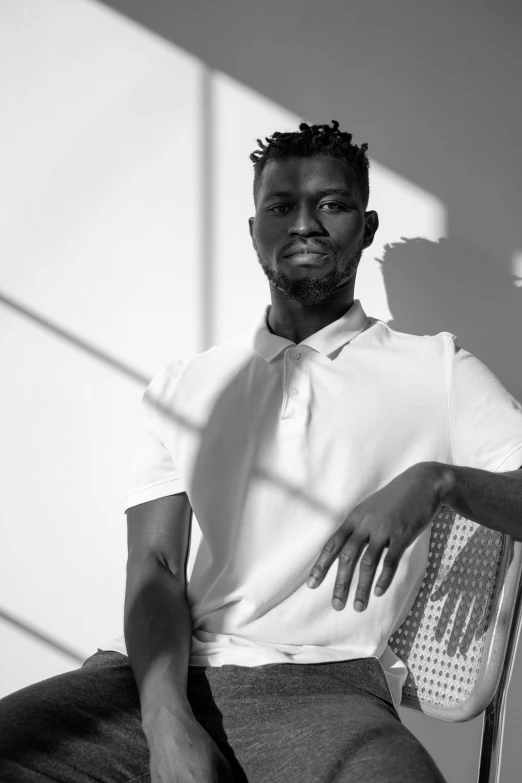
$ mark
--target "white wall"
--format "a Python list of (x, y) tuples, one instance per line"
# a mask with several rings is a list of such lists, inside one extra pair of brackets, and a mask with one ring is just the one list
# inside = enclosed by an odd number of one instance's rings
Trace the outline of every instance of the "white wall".
[[(122, 513), (129, 457), (143, 384), (124, 373), (125, 366), (148, 377), (175, 355), (231, 339), (269, 299), (267, 284), (252, 249), (246, 221), (253, 212), (251, 151), (257, 147), (256, 138), (279, 128), (295, 128), (302, 119), (220, 72), (211, 72), (201, 61), (101, 5), (86, 2), (24, 0), (2, 8), (0, 72), (9, 107), (0, 133), (3, 156), (0, 211), (3, 217), (1, 294), (7, 301), (0, 309), (3, 388), (1, 463), (4, 491), (2, 522), (6, 543), (0, 555), (1, 610), (85, 655), (121, 629), (125, 555), (125, 519)], [(389, 200), (408, 204), (409, 210), (383, 213), (381, 230), (360, 274), (359, 293), (372, 313), (390, 317), (381, 272), (375, 258), (382, 255), (384, 245), (414, 231), (435, 240), (444, 233), (444, 208), (429, 194), (374, 162), (372, 170), (373, 207)], [(1, 646), (0, 689), (5, 692), (76, 664), (64, 658), (19, 629), (5, 623), (0, 628), (14, 643)], [(107, 356), (107, 362), (72, 341), (76, 336)], [(214, 315), (209, 324), (205, 295), (210, 279)], [(8, 306), (9, 300), (20, 306), (25, 313)]]
[[(494, 93), (489, 103), (507, 119), (493, 152), (482, 153), (477, 135), (492, 119), (478, 113), (479, 76), (484, 90), (492, 88), (477, 57), (461, 97), (476, 124), (474, 136), (457, 99), (465, 68), (445, 47), (455, 78), (445, 83), (436, 68), (438, 28), (431, 18), (433, 45), (421, 44), (424, 23), (401, 2), (392, 20), (377, 0), (351, 15), (349, 6), (329, 1), (330, 15), (308, 1), (277, 4), (278, 24), (274, 26), (272, 0), (259, 9), (234, 2), (192, 4), (113, 2), (137, 21), (92, 0), (16, 0), (0, 7), (0, 89), (5, 107), (0, 128), (0, 261), (0, 366), (2, 371), (0, 465), (1, 486), (0, 613), (0, 695), (75, 666), (104, 640), (121, 632), (126, 551), (123, 499), (138, 404), (145, 379), (174, 356), (231, 338), (269, 298), (267, 284), (251, 248), (246, 219), (253, 213), (250, 154), (259, 136), (297, 127), (298, 122), (339, 120), (360, 142), (370, 140), (372, 207), (380, 212), (381, 224), (375, 245), (363, 256), (356, 292), (369, 312), (409, 332), (453, 331), (492, 367), (516, 395), (522, 398), (520, 290), (511, 279), (522, 245), (514, 198), (520, 161), (514, 158), (513, 109)], [(450, 781), (474, 780), (481, 721), (454, 727), (402, 711), (402, 718), (427, 746)], [(485, 9), (472, 8), (478, 42), (489, 23), (489, 53), (499, 69), (512, 42), (513, 10), (507, 3), (499, 22)], [(517, 658), (508, 714), (502, 783), (516, 781), (522, 664)], [(458, 17), (442, 3), (437, 12), (461, 34), (460, 47), (469, 60), (474, 51)], [(71, 656), (51, 645), (71, 648)]]
[[(148, 376), (177, 354), (201, 347), (201, 115), (200, 86), (205, 68), (199, 61), (97, 5), (83, 2), (22, 0), (0, 8), (0, 90), (8, 109), (2, 112), (0, 206), (2, 216), (0, 293)], [(5, 306), (0, 307), (0, 361), (2, 380), (0, 471), (2, 487), (0, 570), (0, 609), (86, 655), (121, 628), (127, 529), (122, 509), (137, 406), (144, 387), (120, 370)], [(77, 664), (5, 622), (0, 629), (8, 644), (0, 644), (0, 690), (4, 693)]]

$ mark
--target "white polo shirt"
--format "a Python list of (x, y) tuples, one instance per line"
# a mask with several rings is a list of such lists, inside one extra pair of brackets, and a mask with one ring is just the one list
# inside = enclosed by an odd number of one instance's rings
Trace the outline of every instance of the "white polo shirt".
[[(454, 335), (416, 336), (394, 331), (384, 322), (366, 315), (358, 299), (341, 318), (297, 344), (269, 332), (266, 319), (271, 307), (265, 307), (251, 330), (232, 341), (172, 362), (152, 380), (142, 400), (143, 431), (133, 457), (127, 507), (185, 491), (203, 533), (186, 593), (194, 621), (190, 665), (262, 665), (282, 663), (302, 664), (376, 656), (382, 664), (394, 703), (398, 706), (407, 669), (386, 644), (390, 636), (404, 620), (421, 585), (427, 564), (430, 527), (405, 551), (392, 584), (382, 597), (371, 596), (365, 612), (354, 612), (353, 603), (359, 570), (357, 566), (345, 609), (339, 612), (331, 608), (337, 561), (317, 590), (308, 589), (305, 582), (324, 544), (354, 506), (419, 461), (435, 461), (496, 471), (514, 470), (522, 465), (522, 408), (483, 363), (460, 347)], [(103, 647), (126, 653), (123, 635)]]

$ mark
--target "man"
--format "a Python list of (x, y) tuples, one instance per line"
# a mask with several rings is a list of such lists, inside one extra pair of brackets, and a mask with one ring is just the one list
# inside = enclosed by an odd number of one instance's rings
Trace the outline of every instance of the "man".
[[(353, 293), (357, 268), (378, 227), (378, 215), (367, 208), (369, 195), (367, 145), (357, 146), (334, 125), (300, 125), (299, 133), (276, 133), (253, 154), (256, 215), (250, 219), (251, 240), (270, 285), (271, 301), (249, 331), (231, 342), (173, 361), (151, 383), (143, 399), (144, 429), (135, 452), (127, 508), (129, 550), (123, 638), (108, 643), (79, 669), (17, 692), (1, 702), (3, 781), (123, 781), (163, 783), (208, 783), (212, 781), (418, 783), (444, 780), (438, 768), (396, 714), (406, 670), (387, 645), (388, 638), (407, 616), (425, 574), (431, 521), (443, 504), (488, 527), (522, 538), (522, 408), (489, 371), (448, 333), (421, 337), (394, 332), (383, 322), (367, 316)], [(192, 510), (203, 532), (189, 585), (185, 582)]]

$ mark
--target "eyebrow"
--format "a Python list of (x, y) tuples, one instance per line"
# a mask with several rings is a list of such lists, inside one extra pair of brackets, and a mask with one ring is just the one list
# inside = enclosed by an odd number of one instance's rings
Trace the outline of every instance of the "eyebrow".
[[(321, 197), (327, 195), (342, 195), (346, 197), (352, 197), (352, 192), (344, 188), (328, 188), (320, 191), (319, 196)], [(281, 190), (277, 191), (272, 191), (265, 195), (265, 199), (278, 198), (282, 198), (292, 196), (293, 192), (289, 190)]]

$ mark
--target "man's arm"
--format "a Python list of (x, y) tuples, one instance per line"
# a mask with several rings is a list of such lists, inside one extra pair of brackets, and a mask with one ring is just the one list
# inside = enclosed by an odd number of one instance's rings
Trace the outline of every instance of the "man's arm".
[(448, 506), (462, 516), (489, 528), (511, 535), (515, 539), (522, 540), (522, 469), (501, 473), (497, 473), (474, 468), (453, 466), (440, 463), (433, 463), (435, 481), (440, 481), (442, 503)]
[(353, 605), (356, 611), (364, 611), (368, 603), (370, 592), (381, 556), (386, 548), (381, 572), (375, 585), (375, 595), (382, 595), (391, 584), (404, 551), (428, 526), (444, 503), (463, 516), (482, 525), (511, 535), (522, 541), (522, 469), (503, 473), (497, 473), (473, 468), (452, 466), (436, 462), (422, 462), (413, 465), (355, 507), (325, 544), (312, 568), (307, 584), (312, 589), (320, 585), (335, 560), (339, 560), (332, 602), (334, 609), (342, 610), (346, 603), (354, 571), (362, 552), (367, 547), (360, 561), (359, 579)]
[(185, 593), (186, 563), (190, 535), (191, 509), (187, 495), (183, 493), (162, 498), (130, 508), (127, 513), (128, 545), (127, 577), (124, 614), (124, 633), (128, 654), (139, 691), (144, 727), (164, 710), (190, 711), (186, 695), (187, 675), (192, 633), (192, 620)]
[(181, 493), (141, 504), (128, 510), (128, 558), (124, 618), (124, 631), (128, 654), (139, 692), (143, 728), (150, 750), (151, 783), (170, 781), (182, 783), (213, 783), (232, 780), (230, 766), (215, 743), (194, 716), (187, 695), (187, 678), (192, 636), (192, 617), (186, 597), (186, 563), (190, 539), (191, 507), (186, 494)]

